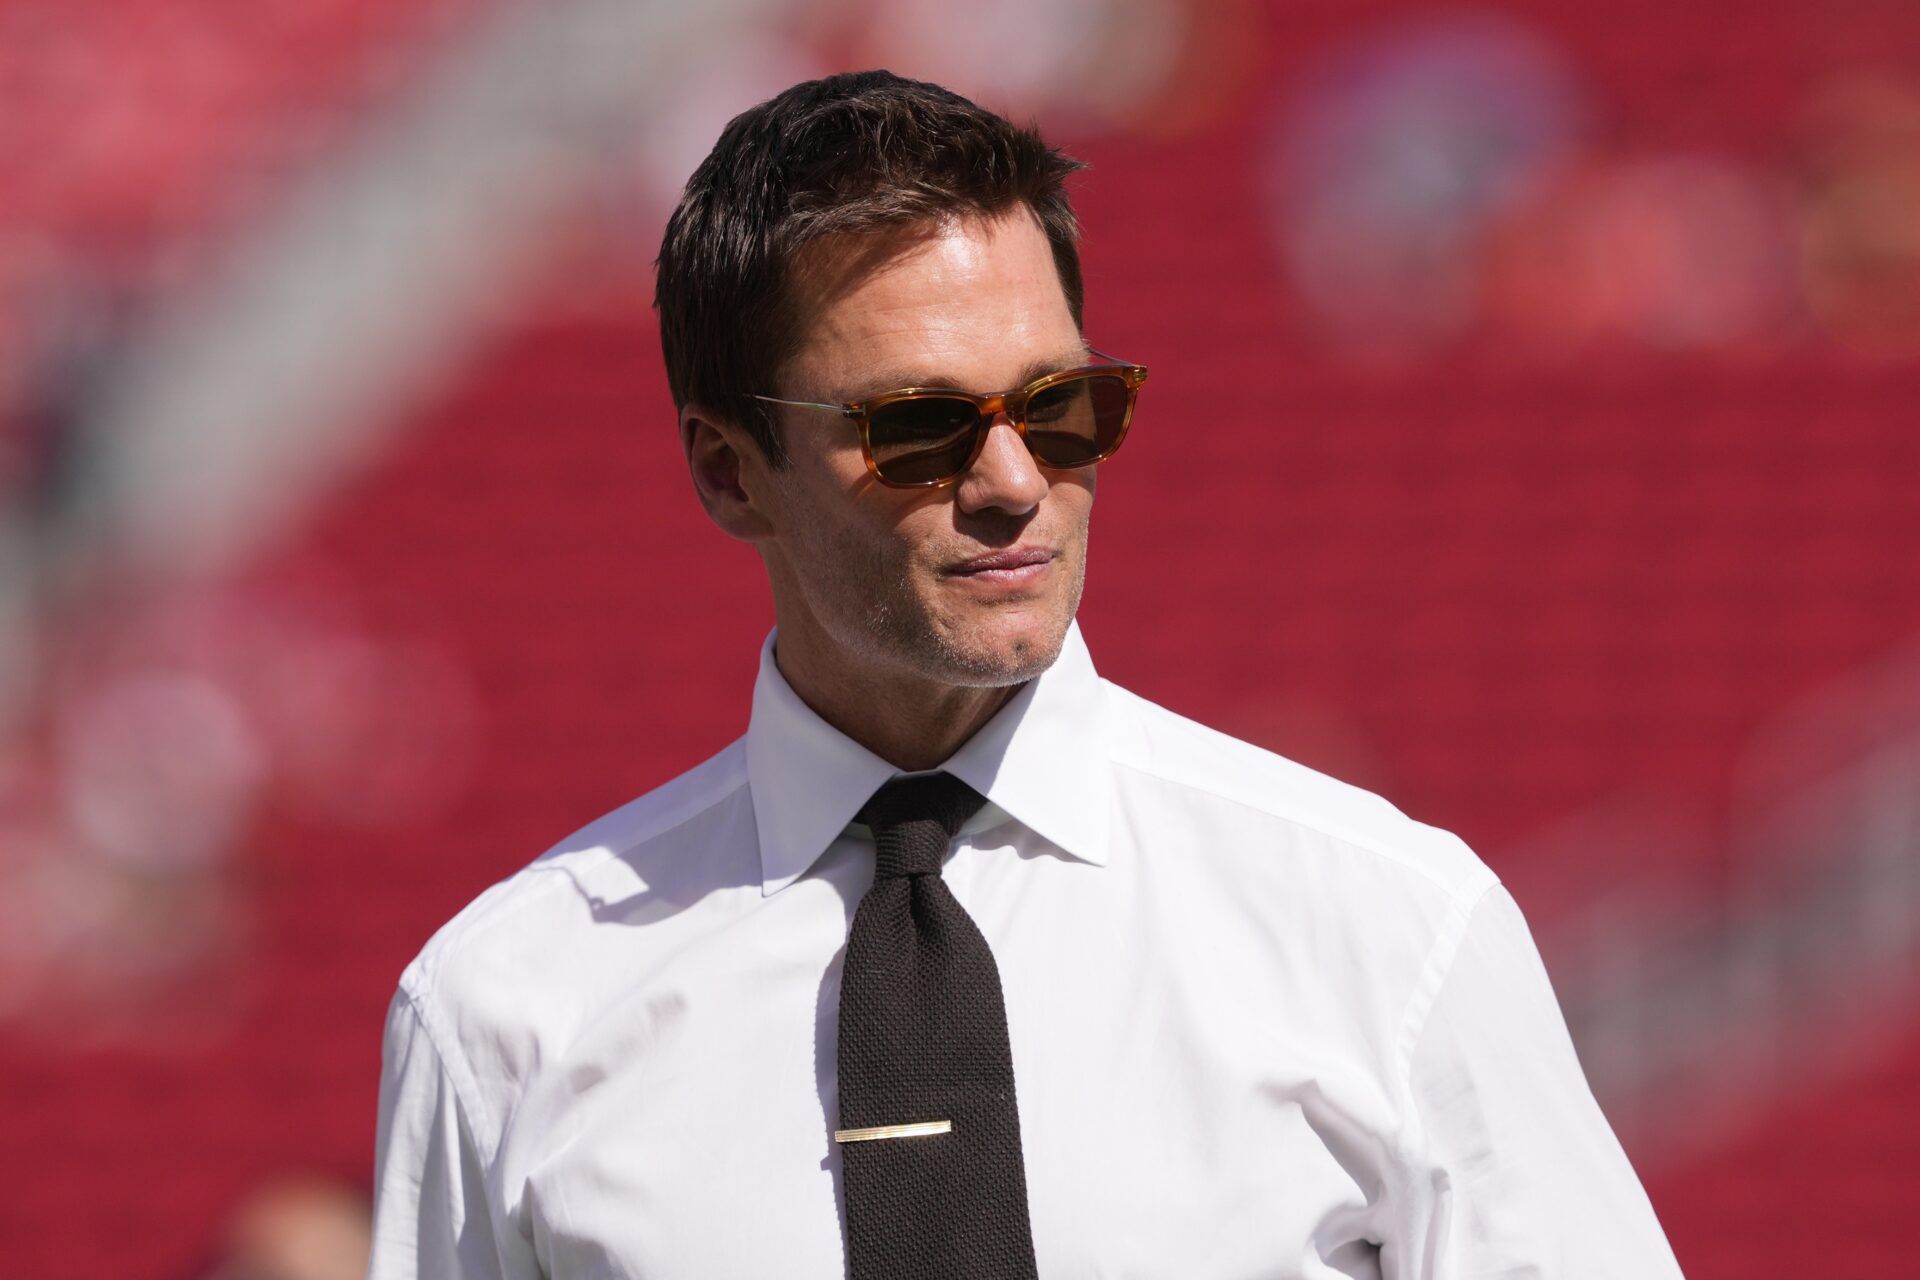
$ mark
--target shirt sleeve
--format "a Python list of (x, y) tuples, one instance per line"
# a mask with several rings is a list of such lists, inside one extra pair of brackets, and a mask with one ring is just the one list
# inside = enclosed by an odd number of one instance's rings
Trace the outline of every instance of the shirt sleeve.
[(1468, 1280), (1479, 1277), (1553, 1277), (1557, 1280), (1649, 1280), (1681, 1274), (1643, 1188), (1589, 1088), (1538, 951), (1516, 903), (1497, 883), (1477, 903), (1413, 1049), (1409, 1070), (1413, 1100), (1430, 1145), (1432, 1205), (1421, 1243), (1396, 1271), (1423, 1280)]
[(373, 1243), (367, 1280), (520, 1280), (504, 1268), (496, 1244), (486, 1190), (485, 1165), (477, 1145), (473, 1117), (462, 1103), (449, 1072), (409, 994), (403, 989), (393, 998), (385, 1027), (376, 1139)]

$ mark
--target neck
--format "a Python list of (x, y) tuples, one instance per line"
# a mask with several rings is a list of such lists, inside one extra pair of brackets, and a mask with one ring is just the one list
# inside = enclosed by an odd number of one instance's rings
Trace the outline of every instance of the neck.
[(1013, 697), (1021, 686), (983, 687), (949, 685), (895, 672), (878, 672), (852, 663), (843, 653), (815, 652), (802, 631), (790, 638), (782, 631), (776, 645), (775, 662), (783, 677), (805, 704), (835, 729), (904, 772), (933, 769), (945, 761)]

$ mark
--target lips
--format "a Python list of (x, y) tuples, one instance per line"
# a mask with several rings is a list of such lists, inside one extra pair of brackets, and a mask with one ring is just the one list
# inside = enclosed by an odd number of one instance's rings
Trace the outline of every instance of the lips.
[(951, 575), (970, 575), (999, 572), (1008, 573), (1049, 563), (1055, 556), (1054, 552), (1045, 548), (1016, 547), (976, 557), (950, 566), (944, 571)]

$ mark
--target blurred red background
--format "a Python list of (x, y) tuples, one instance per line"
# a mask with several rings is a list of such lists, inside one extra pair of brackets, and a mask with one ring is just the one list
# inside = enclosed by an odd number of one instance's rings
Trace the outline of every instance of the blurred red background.
[[(663, 115), (656, 98), (551, 163), (552, 197), (508, 227), (449, 222), (445, 288), (396, 268), (329, 329), (300, 305), (273, 307), (314, 367), (279, 382), (178, 339), (246, 327), (245, 284), (336, 220), (423, 219), (445, 212), (364, 157), (411, 136), (489, 143), (487, 111), (431, 91), (487, 66), (480, 34), (526, 18), (524, 5), (443, 2), (408, 16), (342, 0), (128, 5), (0, 5), (0, 569), (0, 1236), (20, 1277), (195, 1276), (250, 1189), (291, 1170), (368, 1181), (382, 1013), (402, 965), (452, 912), (578, 825), (691, 766), (741, 733), (768, 606), (757, 561), (705, 525), (684, 481), (648, 298), (662, 211), (726, 115), (808, 73), (886, 63), (1040, 120), (1092, 169), (1080, 182), (1091, 342), (1154, 369), (1126, 452), (1104, 470), (1083, 626), (1103, 674), (1181, 712), (1383, 793), (1417, 818), (1459, 831), (1510, 884), (1540, 938), (1587, 1064), (1690, 1277), (1899, 1274), (1920, 1172), (1920, 430), (1920, 8), (1905, 2), (1414, 4), (1333, 0), (985, 3), (958, 34), (932, 4), (760, 6), (676, 62), (696, 109)], [(126, 389), (194, 382), (224, 368), (248, 407), (229, 439)], [(344, 394), (356, 327), (412, 344), (377, 394)], [(349, 235), (308, 282), (363, 270)], [(443, 135), (415, 127), (449, 100), (470, 110)]]

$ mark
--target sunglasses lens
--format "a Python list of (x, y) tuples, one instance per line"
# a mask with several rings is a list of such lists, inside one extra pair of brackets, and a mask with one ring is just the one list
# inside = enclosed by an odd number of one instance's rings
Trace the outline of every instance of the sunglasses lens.
[(1026, 408), (1026, 442), (1033, 455), (1045, 465), (1060, 468), (1081, 467), (1109, 455), (1118, 444), (1130, 417), (1132, 398), (1126, 381), (1118, 375), (1092, 374), (1051, 384), (1029, 398)]
[(964, 468), (973, 450), (980, 415), (972, 401), (949, 396), (923, 395), (892, 401), (873, 410), (868, 421), (868, 443), (877, 472), (888, 482), (909, 485), (934, 483), (954, 477)]
[[(882, 479), (896, 485), (931, 485), (955, 478), (964, 469), (975, 450), (983, 424), (978, 407), (971, 399), (937, 393), (910, 395), (875, 407), (868, 416), (868, 443), (875, 467)], [(1026, 446), (1041, 464), (1057, 468), (1081, 467), (1110, 456), (1124, 436), (1134, 397), (1125, 376), (1091, 371), (1047, 385), (1027, 399), (1024, 415)]]

